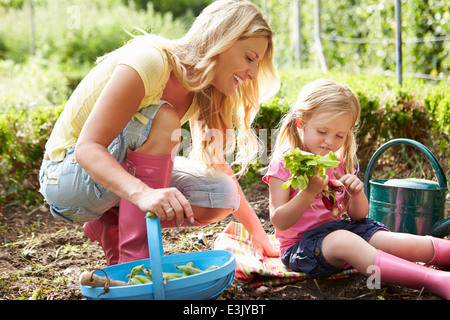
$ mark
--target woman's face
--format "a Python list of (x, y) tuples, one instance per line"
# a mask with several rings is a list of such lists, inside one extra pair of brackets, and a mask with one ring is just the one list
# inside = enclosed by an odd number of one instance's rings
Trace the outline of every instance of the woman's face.
[(258, 65), (265, 55), (268, 45), (268, 39), (265, 37), (252, 37), (241, 40), (238, 40), (235, 44), (220, 54), (218, 55), (216, 73), (212, 82), (213, 86), (222, 93), (227, 96), (232, 96), (240, 84), (248, 80), (256, 80)]

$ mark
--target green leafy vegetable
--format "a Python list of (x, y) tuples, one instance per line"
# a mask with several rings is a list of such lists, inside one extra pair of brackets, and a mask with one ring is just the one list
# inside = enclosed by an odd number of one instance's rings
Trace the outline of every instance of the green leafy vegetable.
[(291, 175), (287, 181), (282, 185), (283, 189), (286, 189), (292, 186), (294, 190), (299, 189), (304, 190), (307, 186), (311, 177), (315, 175), (318, 167), (318, 173), (323, 177), (325, 177), (327, 168), (336, 168), (340, 163), (337, 159), (336, 155), (332, 152), (328, 153), (326, 156), (316, 155), (302, 151), (298, 148), (293, 149), (284, 155), (285, 169), (291, 169)]
[[(291, 175), (286, 182), (282, 186), (284, 190), (292, 186), (294, 190), (299, 189), (304, 190), (308, 185), (310, 178), (315, 175), (317, 170), (322, 177), (325, 177), (327, 169), (338, 167), (339, 163), (335, 154), (332, 151), (325, 156), (316, 155), (301, 151), (298, 147), (285, 154), (284, 159), (285, 164), (284, 169), (291, 169)], [(326, 188), (321, 193), (322, 201), (326, 209), (332, 212), (335, 219), (338, 215), (343, 207), (336, 202), (336, 193), (341, 193), (345, 191), (345, 186), (338, 180), (330, 179)]]

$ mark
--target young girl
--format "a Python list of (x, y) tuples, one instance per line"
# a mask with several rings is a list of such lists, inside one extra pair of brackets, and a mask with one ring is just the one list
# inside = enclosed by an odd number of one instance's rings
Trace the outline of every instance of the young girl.
[[(355, 140), (355, 131), (360, 112), (360, 105), (353, 93), (345, 86), (326, 80), (317, 80), (305, 86), (298, 97), (297, 101), (282, 121), (273, 159), (263, 180), (269, 184), (271, 220), (276, 230), (276, 235), (279, 240), (283, 263), (293, 271), (304, 272), (311, 277), (327, 277), (351, 266), (367, 276), (373, 275), (374, 279), (418, 289), (422, 288), (445, 299), (450, 299), (450, 273), (419, 265), (413, 262), (422, 262), (435, 265), (450, 265), (450, 241), (431, 237), (391, 232), (382, 224), (366, 217), (368, 212), (368, 201), (363, 191), (363, 184), (354, 173), (356, 145)], [(328, 169), (325, 179), (319, 173), (312, 177), (305, 190), (283, 189), (282, 184), (290, 177), (290, 169), (284, 169), (283, 155), (293, 147), (313, 154), (326, 155), (331, 151), (335, 153), (341, 163), (336, 169)], [(323, 204), (320, 194), (331, 179), (339, 179), (345, 187), (346, 192), (335, 197), (341, 212), (336, 218)], [(342, 218), (344, 211), (349, 218)]]

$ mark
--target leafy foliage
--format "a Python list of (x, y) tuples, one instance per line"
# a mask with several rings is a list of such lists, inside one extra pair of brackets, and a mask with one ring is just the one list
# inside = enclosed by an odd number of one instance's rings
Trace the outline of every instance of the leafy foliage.
[[(35, 1), (34, 10), (34, 16), (35, 42), (37, 54), (46, 59), (51, 59), (64, 64), (66, 68), (79, 68), (85, 65), (92, 66), (97, 58), (121, 46), (131, 38), (128, 32), (139, 34), (134, 28), (138, 27), (148, 32), (160, 34), (169, 38), (177, 38), (185, 33), (186, 27), (182, 21), (174, 20), (171, 12), (162, 14), (155, 11), (150, 4), (145, 10), (138, 10), (132, 5), (124, 5), (118, 0), (103, 1), (99, 0), (90, 1), (78, 0), (73, 4), (62, 1), (41, 0)], [(16, 62), (24, 62), (30, 57), (32, 39), (31, 26), (31, 10), (28, 0), (18, 8), (0, 8), (0, 15), (2, 19), (0, 26), (0, 58), (12, 60)]]
[(54, 123), (62, 110), (62, 107), (56, 108), (48, 108), (39, 107), (30, 110), (16, 109), (9, 109), (0, 116), (0, 165), (2, 169), (0, 172), (0, 185), (2, 185), (2, 191), (0, 194), (0, 204), (5, 202), (11, 205), (18, 202), (23, 202), (26, 204), (35, 204), (42, 200), (41, 195), (37, 192), (39, 188), (38, 175), (41, 162), (44, 151), (45, 144), (51, 132)]
[[(188, 19), (175, 19), (171, 12), (159, 13), (148, 1), (146, 8), (141, 4), (119, 0), (78, 0), (70, 3), (48, 0), (34, 0), (36, 55), (31, 57), (30, 1), (16, 0), (0, 0), (0, 102), (0, 204), (23, 202), (30, 204), (42, 202), (38, 191), (38, 173), (45, 143), (64, 104), (77, 84), (92, 67), (97, 57), (120, 46), (131, 38), (122, 28), (132, 32), (134, 26), (175, 39), (185, 33)], [(269, 19), (276, 33), (275, 46), (282, 84), (280, 92), (273, 98), (263, 104), (253, 126), (263, 140), (263, 129), (267, 135), (265, 155), (255, 163), (241, 182), (244, 188), (261, 179), (261, 172), (269, 161), (276, 128), (283, 114), (294, 100), (304, 84), (318, 78), (324, 77), (349, 85), (358, 96), (362, 109), (357, 140), (359, 145), (358, 154), (362, 172), (370, 157), (381, 144), (394, 138), (402, 137), (414, 139), (425, 144), (434, 152), (447, 173), (450, 159), (450, 89), (445, 81), (431, 83), (420, 80), (405, 79), (402, 87), (397, 85), (394, 78), (362, 74), (357, 71), (368, 65), (374, 68), (391, 68), (394, 55), (390, 46), (335, 43), (330, 40), (324, 40), (327, 63), (335, 70), (324, 74), (310, 66), (314, 64), (312, 1), (302, 3), (303, 65), (310, 68), (304, 69), (293, 67), (292, 40), (292, 0), (268, 0)], [(322, 22), (324, 34), (349, 37), (367, 37), (371, 39), (393, 38), (393, 2), (369, 0), (348, 1), (344, 0), (322, 0)], [(439, 0), (415, 1), (403, 2), (404, 38), (443, 36), (449, 34), (449, 4)], [(448, 73), (449, 41), (407, 44), (404, 48), (405, 69), (438, 75)], [(264, 0), (253, 0), (257, 4), (264, 8)], [(343, 73), (337, 69), (353, 71)]]
[[(194, 17), (200, 14), (204, 7), (210, 4), (213, 0), (151, 0), (153, 1), (145, 0), (132, 0), (133, 3), (140, 8), (146, 9), (149, 2), (150, 2), (156, 11), (164, 13), (170, 12), (176, 17), (182, 17), (188, 14)], [(128, 3), (128, 0), (123, 0), (124, 4)]]
[(311, 154), (300, 150), (299, 148), (295, 148), (284, 155), (285, 166), (284, 168), (291, 170), (291, 175), (287, 181), (283, 185), (283, 189), (288, 189), (291, 185), (294, 190), (299, 189), (304, 190), (308, 186), (309, 180), (312, 177), (317, 173), (324, 177), (328, 168), (336, 168), (339, 164), (336, 156), (332, 151), (325, 156)]
[[(351, 72), (369, 72), (382, 73), (386, 70), (395, 71), (396, 63), (395, 34), (396, 30), (395, 15), (395, 1), (381, 0), (321, 0), (321, 40), (326, 61), (329, 69)], [(403, 73), (419, 73), (435, 76), (441, 76), (448, 79), (450, 60), (450, 42), (448, 38), (450, 31), (450, 5), (448, 1), (442, 0), (411, 0), (401, 2), (402, 9)], [(284, 0), (269, 1), (259, 0), (251, 0), (262, 8), (267, 1), (268, 17), (273, 28), (276, 32), (276, 44), (277, 58), (279, 65), (292, 65), (294, 61), (294, 41), (295, 11), (294, 6), (298, 1)], [(301, 21), (301, 66), (310, 67), (316, 63), (316, 51), (314, 35), (314, 1), (300, 1)]]

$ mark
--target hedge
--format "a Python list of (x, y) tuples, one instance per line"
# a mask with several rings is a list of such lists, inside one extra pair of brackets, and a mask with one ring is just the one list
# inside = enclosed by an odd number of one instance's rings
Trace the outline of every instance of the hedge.
[[(271, 130), (276, 128), (282, 115), (295, 99), (303, 84), (320, 77), (326, 77), (346, 84), (352, 88), (358, 97), (362, 108), (361, 121), (357, 138), (359, 144), (358, 155), (360, 162), (360, 172), (363, 173), (371, 156), (379, 146), (392, 139), (401, 137), (413, 139), (423, 143), (436, 155), (448, 179), (449, 177), (450, 141), (450, 90), (447, 83), (432, 83), (414, 80), (407, 80), (402, 88), (395, 83), (395, 79), (368, 75), (355, 76), (350, 74), (332, 73), (325, 75), (309, 70), (281, 70), (282, 87), (279, 93), (261, 106), (261, 110), (255, 120), (254, 127), (260, 134), (266, 130), (268, 137), (267, 146), (271, 146)], [(0, 186), (0, 205), (23, 203), (28, 205), (42, 203), (42, 198), (38, 191), (38, 173), (46, 141), (57, 118), (63, 107), (63, 103), (56, 106), (47, 105), (25, 108), (9, 108), (0, 115)], [(403, 149), (389, 154), (382, 164), (384, 171), (388, 171), (389, 176), (395, 176), (400, 170), (419, 176), (424, 175), (430, 179), (434, 176), (427, 163), (412, 151)], [(255, 163), (247, 174), (241, 181), (245, 190), (254, 182), (260, 181), (262, 170), (268, 163), (260, 160)], [(405, 161), (398, 158), (403, 154)]]

